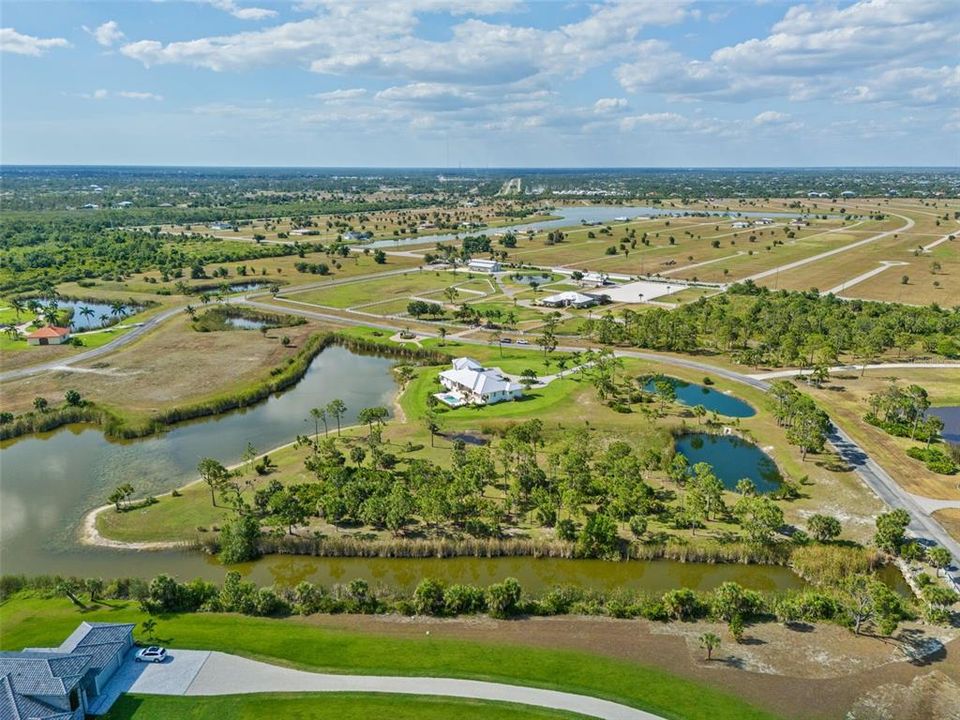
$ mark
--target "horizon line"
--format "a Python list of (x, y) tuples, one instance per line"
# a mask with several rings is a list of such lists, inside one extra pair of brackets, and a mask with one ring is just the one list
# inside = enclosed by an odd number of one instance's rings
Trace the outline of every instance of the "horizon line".
[(179, 169), (183, 168), (198, 169), (210, 168), (223, 169), (279, 169), (302, 170), (408, 170), (437, 171), (449, 173), (469, 171), (495, 171), (574, 170), (578, 171), (601, 170), (836, 170), (840, 169), (861, 170), (960, 170), (960, 165), (804, 165), (657, 165), (644, 166), (622, 165), (592, 166), (588, 165), (500, 166), (460, 166), (456, 167), (429, 165), (272, 165), (263, 164), (243, 165), (186, 164), (112, 163), (0, 163), (0, 171), (5, 168), (124, 168)]

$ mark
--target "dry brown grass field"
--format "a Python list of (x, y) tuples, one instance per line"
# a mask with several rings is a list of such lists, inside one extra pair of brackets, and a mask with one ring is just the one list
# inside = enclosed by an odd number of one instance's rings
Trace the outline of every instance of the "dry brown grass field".
[(871, 393), (883, 389), (895, 377), (901, 386), (915, 383), (928, 390), (933, 405), (960, 404), (960, 370), (918, 369), (868, 370), (861, 379), (855, 374), (836, 375), (821, 389), (807, 389), (842, 427), (908, 492), (936, 499), (960, 500), (960, 490), (955, 476), (942, 475), (929, 471), (922, 462), (909, 458), (905, 452), (908, 447), (923, 445), (907, 438), (898, 438), (868, 424), (862, 419), (868, 408), (867, 399)]
[[(79, 389), (86, 399), (120, 411), (134, 419), (142, 419), (166, 409), (229, 391), (268, 376), (268, 371), (296, 353), (299, 346), (319, 326), (308, 324), (269, 331), (265, 336), (253, 331), (197, 332), (191, 328), (189, 318), (184, 314), (167, 321), (152, 332), (110, 354), (60, 370), (49, 371), (4, 383), (0, 403), (2, 410), (17, 413), (31, 409), (36, 396), (46, 397), (52, 405), (61, 404), (65, 392), (70, 389)], [(284, 334), (291, 339), (290, 347), (284, 347), (279, 340)]]

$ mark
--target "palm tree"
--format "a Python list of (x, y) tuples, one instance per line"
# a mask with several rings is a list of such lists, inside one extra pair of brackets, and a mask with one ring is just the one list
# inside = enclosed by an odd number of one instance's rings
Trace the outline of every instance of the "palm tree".
[(315, 423), (315, 436), (319, 437), (319, 424), (321, 421), (324, 425), (325, 431), (325, 436), (328, 434), (327, 417), (326, 409), (322, 408), (314, 408), (310, 410), (310, 414)]
[(439, 329), (439, 333), (440, 345), (443, 346), (444, 344), (447, 331), (445, 327), (441, 326)]
[(78, 310), (79, 314), (88, 320), (95, 315), (95, 311), (91, 308), (87, 306), (81, 306)]
[(340, 436), (341, 430), (341, 420), (347, 410), (346, 404), (341, 399), (333, 399), (326, 407), (327, 414), (328, 413), (336, 419), (337, 427), (337, 435)]
[(490, 344), (498, 344), (500, 352), (500, 357), (503, 357), (502, 336), (499, 331), (496, 331), (491, 334), (490, 339)]
[(126, 315), (126, 307), (123, 302), (118, 300), (111, 303), (110, 313), (116, 317), (120, 318)]
[(720, 646), (721, 640), (715, 633), (707, 632), (699, 637), (699, 645), (706, 650), (708, 661), (712, 659), (712, 652)]
[(692, 410), (694, 415), (698, 418), (698, 426), (701, 422), (702, 418), (706, 416), (707, 412), (705, 407), (701, 404), (697, 404), (699, 405), (694, 406)]
[(52, 325), (56, 325), (59, 319), (58, 314), (59, 316), (58, 310), (56, 305), (52, 304), (44, 307), (41, 314), (47, 324)]
[(10, 302), (10, 306), (14, 311), (16, 315), (17, 320), (19, 321), (21, 313), (25, 310), (25, 303), (22, 299), (18, 298), (13, 298)]

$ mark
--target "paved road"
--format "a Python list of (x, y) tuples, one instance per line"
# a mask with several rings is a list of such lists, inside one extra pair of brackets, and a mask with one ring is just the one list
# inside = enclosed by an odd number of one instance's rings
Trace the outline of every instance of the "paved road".
[(171, 660), (159, 665), (138, 665), (129, 660), (111, 682), (106, 695), (113, 701), (122, 692), (183, 696), (207, 696), (278, 692), (359, 692), (464, 698), (514, 703), (565, 711), (605, 720), (663, 720), (659, 716), (621, 704), (584, 695), (501, 683), (434, 677), (412, 677), (323, 674), (291, 669), (220, 652), (171, 650)]
[(898, 261), (880, 261), (879, 267), (875, 268), (851, 278), (832, 288), (822, 292), (821, 295), (839, 295), (846, 290), (871, 278), (893, 267), (906, 265), (909, 263)]
[(167, 310), (148, 319), (141, 325), (102, 346), (65, 358), (0, 373), (0, 382), (8, 381), (83, 362), (105, 355), (139, 338), (163, 322), (183, 311), (185, 306), (179, 306)]
[[(88, 361), (107, 354), (141, 337), (146, 333), (185, 309), (186, 303), (169, 309), (148, 319), (141, 325), (133, 330), (102, 346), (79, 354), (64, 358), (0, 373), (0, 383), (26, 377)], [(326, 288), (367, 279), (387, 277), (394, 275), (412, 272), (416, 269), (407, 267), (380, 273), (375, 273), (330, 281), (321, 281), (295, 286), (294, 292), (308, 291), (315, 288)], [(270, 293), (261, 291), (244, 296), (226, 298), (227, 303), (245, 302), (247, 298), (269, 297)], [(276, 311), (277, 307), (271, 307), (271, 311)]]
[[(904, 225), (896, 229), (885, 231), (862, 240), (781, 266), (753, 274), (739, 281), (757, 280), (772, 276), (778, 273), (788, 271), (862, 246), (892, 235), (909, 230), (914, 227), (916, 221), (906, 216), (890, 213), (894, 216), (906, 221)], [(849, 230), (850, 226), (819, 233), (822, 235)]]
[[(889, 363), (867, 364), (865, 369), (872, 370), (917, 369), (960, 369), (960, 363)], [(763, 380), (781, 378), (789, 378), (813, 373), (813, 369), (791, 369), (749, 374), (747, 377)], [(864, 368), (859, 365), (841, 365), (829, 367), (828, 371), (832, 373), (841, 372), (860, 371)]]

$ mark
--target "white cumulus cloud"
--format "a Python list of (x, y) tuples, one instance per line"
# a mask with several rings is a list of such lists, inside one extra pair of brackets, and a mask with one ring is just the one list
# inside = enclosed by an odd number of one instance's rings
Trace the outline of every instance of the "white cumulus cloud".
[(124, 39), (125, 35), (120, 29), (118, 24), (115, 20), (110, 20), (93, 29), (83, 26), (83, 29), (95, 39), (97, 43), (105, 47), (109, 47)]
[(760, 125), (770, 125), (781, 124), (789, 121), (791, 116), (788, 114), (775, 111), (769, 110), (757, 114), (753, 119), (753, 123)]
[(43, 55), (48, 49), (71, 47), (70, 43), (65, 38), (41, 38), (19, 33), (14, 28), (0, 28), (0, 51), (37, 57)]

